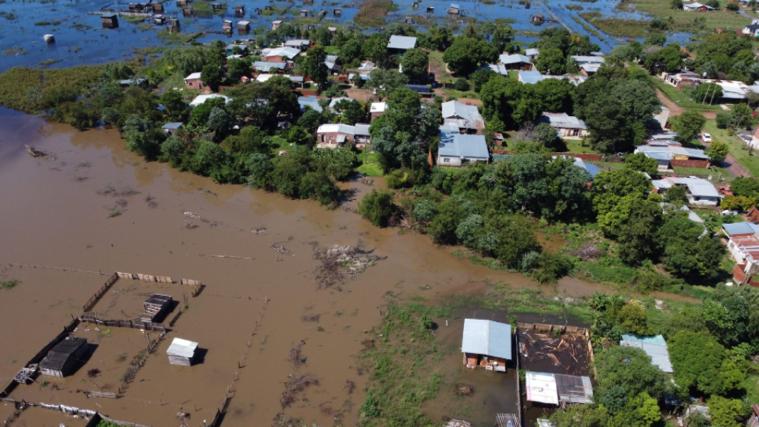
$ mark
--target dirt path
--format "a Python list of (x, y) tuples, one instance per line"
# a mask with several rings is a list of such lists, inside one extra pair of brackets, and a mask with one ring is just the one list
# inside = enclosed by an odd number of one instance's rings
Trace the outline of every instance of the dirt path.
[(735, 177), (750, 177), (751, 173), (742, 166), (732, 154), (728, 154), (725, 159), (724, 163), (728, 165), (726, 169)]
[(667, 107), (670, 111), (670, 116), (673, 117), (681, 115), (685, 110), (677, 104), (668, 97), (663, 92), (656, 88), (656, 95), (659, 100), (663, 106)]

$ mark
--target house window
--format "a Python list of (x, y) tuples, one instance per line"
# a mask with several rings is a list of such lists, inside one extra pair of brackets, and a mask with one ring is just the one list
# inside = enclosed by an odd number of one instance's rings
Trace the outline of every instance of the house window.
[(448, 158), (443, 158), (443, 163), (449, 163), (450, 159)]

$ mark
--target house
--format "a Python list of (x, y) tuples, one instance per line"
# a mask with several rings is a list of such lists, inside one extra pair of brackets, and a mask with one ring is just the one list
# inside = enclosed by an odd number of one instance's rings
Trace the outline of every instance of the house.
[(319, 103), (319, 99), (315, 96), (300, 96), (297, 101), (302, 111), (305, 111), (306, 108), (310, 108), (319, 113), (323, 112), (323, 108)]
[(362, 80), (369, 80), (371, 74), (377, 67), (373, 62), (369, 61), (362, 62), (357, 70), (359, 75)]
[(671, 74), (666, 72), (661, 74), (661, 79), (665, 82), (677, 88), (686, 87), (691, 87), (697, 85), (701, 82), (701, 76), (696, 73), (689, 71), (684, 72), (676, 73)]
[(736, 283), (742, 284), (747, 283), (753, 286), (759, 286), (759, 281), (754, 281), (753, 277), (759, 270), (759, 225), (749, 222), (738, 222), (740, 223), (723, 224), (722, 229), (728, 240), (727, 245), (728, 250), (736, 265), (733, 270), (733, 278)]
[(160, 322), (172, 309), (174, 302), (171, 296), (163, 294), (152, 294), (149, 298), (145, 300), (144, 305), (145, 315), (140, 319), (144, 322)]
[(256, 76), (256, 81), (260, 83), (264, 83), (275, 77), (280, 77), (288, 80), (292, 83), (302, 86), (304, 83), (304, 77), (295, 75), (283, 74), (262, 73)]
[(467, 104), (457, 101), (449, 101), (442, 103), (441, 107), (444, 125), (449, 124), (458, 128), (460, 133), (464, 133), (473, 134), (481, 132), (485, 126), (484, 120), (480, 114), (476, 106)]
[(341, 146), (353, 144), (356, 131), (355, 127), (350, 125), (342, 124), (336, 123), (338, 124), (323, 124), (318, 127), (316, 134), (317, 148), (326, 148), (333, 149)]
[(282, 72), (287, 69), (288, 65), (287, 62), (280, 62), (258, 61), (253, 62), (253, 69), (258, 72), (263, 73), (273, 73)]
[(168, 356), (169, 363), (172, 365), (185, 366), (192, 366), (197, 361), (198, 343), (188, 340), (176, 337), (172, 341), (166, 352)]
[(589, 75), (595, 74), (605, 61), (605, 59), (603, 56), (593, 55), (574, 55), (570, 57), (580, 69), (580, 73), (586, 76), (591, 76)]
[(163, 133), (167, 135), (171, 135), (173, 134), (178, 130), (183, 127), (183, 123), (181, 122), (166, 122), (162, 127)]
[(356, 123), (354, 127), (354, 146), (359, 149), (363, 149), (371, 143), (370, 124)]
[(541, 81), (545, 79), (542, 73), (536, 70), (518, 70), (517, 80), (521, 83), (526, 84), (536, 84)]
[(688, 148), (673, 144), (662, 145), (649, 143), (649, 144), (638, 146), (634, 152), (642, 154), (657, 161), (659, 168), (665, 170), (675, 166), (692, 167), (707, 168), (709, 165), (709, 157), (702, 149)]
[(192, 107), (196, 107), (202, 104), (211, 99), (224, 99), (226, 105), (229, 103), (231, 99), (225, 95), (215, 94), (202, 94), (195, 97), (189, 104)]
[(237, 29), (239, 34), (246, 34), (250, 32), (250, 30), (251, 24), (249, 20), (241, 20), (237, 22)]
[(416, 37), (405, 36), (399, 35), (391, 35), (387, 44), (387, 48), (392, 51), (403, 52), (407, 50), (414, 49), (416, 45), (417, 41)]
[(755, 19), (754, 18), (751, 23), (743, 28), (741, 32), (743, 34), (752, 37), (759, 37), (759, 20)]
[(533, 69), (533, 64), (531, 60), (528, 56), (520, 54), (501, 54), (499, 57), (499, 64), (503, 65), (504, 68), (508, 70), (529, 70)]
[(591, 380), (588, 376), (579, 376), (573, 375), (542, 372), (525, 371), (525, 389), (527, 401), (556, 406), (572, 403), (587, 404), (593, 403), (593, 392)]
[(750, 140), (751, 141), (746, 141), (746, 143), (750, 148), (755, 149), (759, 148), (759, 128), (755, 129)]
[(690, 2), (688, 3), (683, 3), (682, 7), (684, 11), (688, 11), (691, 12), (695, 11), (700, 12), (705, 12), (714, 10), (714, 8), (708, 5), (697, 2)]
[[(507, 363), (513, 359), (512, 346), (512, 329), (510, 324), (503, 323), (482, 319), (467, 319), (464, 322), (461, 348), (464, 365), (468, 368), (473, 369), (479, 366), (492, 371), (505, 372)], [(467, 137), (473, 137), (473, 135), (461, 135)]]
[(261, 57), (263, 61), (270, 62), (282, 62), (288, 60), (292, 60), (302, 52), (298, 48), (286, 47), (267, 48), (263, 49), (261, 53)]
[(370, 105), (370, 111), (371, 121), (373, 121), (378, 117), (382, 115), (387, 109), (387, 103), (385, 102), (372, 102)]
[(651, 359), (653, 365), (658, 367), (663, 372), (672, 374), (673, 370), (668, 351), (667, 343), (662, 335), (658, 335), (650, 337), (643, 337), (627, 334), (623, 334), (620, 342), (620, 346), (639, 348), (645, 352)]
[(539, 49), (537, 48), (527, 48), (525, 51), (525, 56), (529, 58), (530, 59), (533, 63), (538, 56), (539, 54)]
[(202, 80), (202, 72), (194, 72), (184, 78), (185, 85), (189, 88), (198, 90), (202, 90), (206, 87)]
[(565, 113), (558, 113), (544, 112), (540, 119), (541, 122), (546, 123), (556, 130), (560, 137), (566, 139), (581, 139), (586, 137), (589, 135), (585, 122), (574, 116), (571, 116)]
[(299, 50), (304, 50), (309, 48), (311, 44), (311, 41), (306, 39), (291, 39), (293, 40), (289, 40), (285, 41), (283, 45), (286, 47), (295, 48)]
[(686, 188), (686, 196), (690, 205), (705, 206), (718, 206), (722, 197), (712, 183), (705, 179), (697, 177), (692, 176), (688, 177), (667, 177), (657, 180), (652, 180), (652, 183), (657, 191), (668, 190), (676, 186), (680, 186)]
[(276, 31), (282, 25), (283, 21), (281, 20), (276, 20), (272, 21), (271, 29), (272, 31)]
[(453, 131), (458, 129), (446, 129), (445, 126), (441, 128), (441, 135), (438, 148), (437, 163), (440, 166), (452, 166), (456, 167), (472, 163), (488, 163), (490, 156), (484, 135), (461, 134)]
[(327, 55), (326, 54), (324, 63), (327, 68), (329, 71), (334, 73), (339, 71), (340, 67), (338, 63), (338, 56), (336, 55)]
[(73, 373), (80, 367), (87, 352), (87, 341), (82, 338), (69, 336), (59, 342), (50, 349), (39, 365), (41, 374), (51, 376), (60, 377), (64, 377)]

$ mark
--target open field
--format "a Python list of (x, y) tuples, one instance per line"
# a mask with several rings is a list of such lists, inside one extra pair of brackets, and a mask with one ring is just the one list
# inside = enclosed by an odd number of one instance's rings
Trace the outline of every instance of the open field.
[(729, 148), (729, 152), (738, 162), (742, 166), (754, 176), (759, 176), (759, 158), (755, 153), (751, 152), (743, 141), (739, 137), (732, 135), (725, 129), (718, 129), (714, 120), (707, 120), (703, 131), (710, 133), (715, 141), (721, 141), (727, 143)]
[(681, 10), (671, 8), (671, 2), (659, 0), (623, 0), (618, 7), (624, 10), (636, 10), (667, 21), (672, 20), (671, 30), (676, 31), (686, 31), (693, 32), (710, 31), (720, 28), (726, 30), (737, 30), (750, 23), (751, 19), (745, 17), (736, 12), (725, 9), (727, 0), (720, 0), (721, 8), (718, 10), (704, 13), (698, 12), (692, 12)]

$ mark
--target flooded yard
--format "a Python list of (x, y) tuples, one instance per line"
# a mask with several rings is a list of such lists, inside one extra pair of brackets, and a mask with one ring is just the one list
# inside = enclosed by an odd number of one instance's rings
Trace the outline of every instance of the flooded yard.
[[(100, 18), (96, 13), (102, 10), (126, 11), (130, 2), (105, 0), (44, 0), (32, 1), (6, 0), (0, 3), (0, 71), (16, 66), (33, 66), (42, 65), (58, 67), (105, 62), (131, 57), (138, 48), (163, 46), (177, 39), (176, 35), (167, 35), (167, 26), (153, 24), (150, 19), (120, 16), (117, 28), (110, 29), (102, 28)], [(532, 42), (534, 33), (550, 26), (563, 26), (578, 34), (587, 35), (606, 52), (621, 41), (603, 33), (582, 17), (582, 13), (597, 13), (601, 16), (628, 19), (646, 19), (641, 13), (617, 10), (618, 0), (600, 0), (592, 3), (573, 0), (561, 0), (525, 2), (517, 0), (473, 1), (453, 2), (460, 7), (461, 15), (453, 18), (447, 14), (452, 2), (447, 0), (425, 0), (419, 3), (409, 0), (395, 1), (395, 8), (386, 19), (386, 23), (403, 22), (406, 17), (413, 17), (423, 31), (424, 25), (432, 23), (459, 26), (472, 19), (481, 21), (504, 20), (510, 23), (519, 34), (518, 39), (525, 42)], [(311, 2), (293, 1), (244, 0), (233, 4), (226, 4), (226, 8), (213, 12), (207, 2), (199, 1), (192, 16), (184, 16), (182, 8), (172, 1), (163, 2), (165, 15), (179, 20), (182, 35), (198, 34), (197, 41), (204, 42), (220, 39), (255, 37), (256, 28), (270, 30), (273, 20), (298, 21), (311, 24), (330, 23), (351, 25), (361, 5), (360, 0), (344, 1), (320, 0)], [(224, 19), (235, 21), (242, 19), (249, 20), (253, 29), (252, 35), (226, 35), (221, 32)], [(531, 20), (534, 15), (543, 15), (547, 21), (541, 26), (532, 25)], [(244, 17), (235, 17), (233, 8), (238, 5), (246, 6)], [(47, 33), (55, 34), (56, 43), (46, 44), (42, 36)], [(307, 10), (309, 17), (300, 17), (301, 10)], [(341, 10), (340, 17), (333, 14), (336, 8)]]

